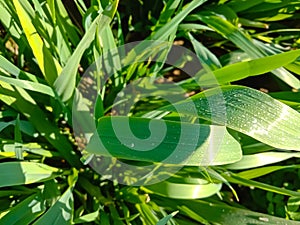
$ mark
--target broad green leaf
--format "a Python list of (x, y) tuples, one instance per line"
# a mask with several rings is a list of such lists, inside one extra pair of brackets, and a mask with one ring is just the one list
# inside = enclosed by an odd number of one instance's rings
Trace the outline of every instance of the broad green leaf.
[(241, 151), (239, 143), (229, 134), (224, 126), (204, 125), (184, 123), (152, 119), (128, 117), (102, 117), (98, 122), (97, 134), (93, 135), (87, 147), (88, 152), (100, 155), (140, 161), (159, 162), (170, 164), (191, 165), (195, 166), (204, 165), (216, 165), (227, 164), (231, 162), (235, 162), (241, 159)]
[(202, 200), (191, 200), (187, 201), (183, 200), (175, 200), (163, 198), (156, 198), (153, 195), (152, 199), (156, 202), (158, 202), (159, 206), (165, 206), (169, 207), (179, 209), (180, 213), (189, 217), (190, 217), (191, 212), (196, 214), (201, 218), (198, 224), (201, 223), (209, 225), (210, 224), (235, 225), (267, 225), (265, 224), (274, 225), (295, 225), (299, 224), (299, 222), (287, 220), (287, 219), (277, 217), (266, 214), (255, 212), (245, 209), (230, 206), (219, 201), (213, 201), (213, 202)]
[(45, 165), (45, 164), (30, 162), (2, 162), (4, 163), (0, 163), (0, 187), (5, 187), (17, 185), (28, 184), (39, 182), (41, 182), (52, 179), (58, 176), (63, 172), (59, 170), (59, 169)]
[(175, 180), (171, 178), (169, 179), (153, 185), (148, 185), (142, 189), (150, 190), (151, 194), (156, 194), (171, 198), (182, 199), (190, 199), (205, 198), (215, 194), (221, 190), (222, 184), (220, 183), (210, 183), (205, 180), (197, 178), (175, 179)]
[(9, 210), (9, 211), (4, 217), (0, 218), (0, 225), (9, 225), (29, 224), (33, 221), (39, 216), (46, 210), (45, 202), (43, 198), (42, 199), (41, 194), (34, 194), (19, 203), (14, 207), (10, 209)]
[(166, 216), (159, 221), (158, 222), (156, 225), (166, 225), (169, 220), (176, 215), (179, 211), (174, 211), (176, 212), (173, 212), (170, 214)]
[(119, 1), (115, 0), (112, 4), (107, 7), (101, 14), (97, 16), (93, 22), (80, 41), (72, 55), (69, 59), (66, 65), (63, 69), (58, 79), (54, 82), (54, 86), (57, 92), (61, 97), (62, 101), (66, 101), (70, 99), (74, 91), (76, 83), (76, 76), (79, 64), (82, 56), (85, 51), (91, 44), (95, 37), (97, 28), (98, 28), (98, 34), (110, 23), (116, 11), (117, 6)]
[(251, 155), (244, 155), (241, 160), (235, 163), (226, 166), (226, 168), (230, 169), (234, 169), (236, 170), (253, 168), (266, 165), (275, 163), (279, 162), (295, 157), (299, 158), (300, 157), (300, 153), (290, 152), (262, 152), (264, 153), (260, 153)]
[(195, 113), (194, 108), (196, 107), (199, 118), (200, 117), (218, 124), (223, 125), (243, 133), (264, 143), (273, 147), (291, 150), (300, 150), (300, 146), (295, 144), (300, 142), (300, 114), (296, 111), (282, 103), (276, 100), (264, 93), (247, 87), (231, 85), (233, 86), (223, 86), (220, 93), (220, 88), (213, 88), (195, 95), (189, 99), (172, 105), (161, 108), (158, 110), (169, 111), (174, 111), (178, 110), (180, 113), (194, 116)]
[(45, 78), (48, 82), (51, 86), (52, 85), (61, 71), (61, 67), (56, 59), (52, 56), (50, 52), (45, 45), (43, 41), (36, 30), (29, 16), (26, 11), (23, 7), (19, 0), (13, 0), (14, 5), (16, 9), (17, 13), (27, 39), (35, 57), (36, 57), (39, 66)]
[(46, 213), (41, 216), (37, 221), (32, 224), (35, 225), (43, 225), (47, 224), (56, 225), (68, 225), (72, 224), (73, 212), (73, 206), (74, 202), (71, 187), (66, 190), (66, 191), (52, 207), (46, 211)]

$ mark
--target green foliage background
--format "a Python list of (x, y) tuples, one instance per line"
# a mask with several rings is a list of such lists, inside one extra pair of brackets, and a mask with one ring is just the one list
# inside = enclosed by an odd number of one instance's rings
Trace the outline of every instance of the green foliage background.
[[(37, 224), (170, 224), (299, 224), (300, 216), (299, 170), (300, 130), (300, 82), (299, 78), (300, 72), (300, 2), (296, 0), (220, 0), (168, 1), (90, 0), (58, 1), (50, 0), (0, 0), (0, 164), (0, 225)], [(136, 103), (127, 116), (118, 116), (117, 120), (122, 123), (130, 116), (137, 134), (143, 135), (143, 128), (148, 126), (150, 119), (157, 118), (157, 124), (164, 123), (169, 127), (167, 137), (171, 138), (185, 125), (187, 142), (199, 126), (209, 132), (207, 137), (200, 136), (196, 153), (183, 162), (168, 162), (174, 166), (183, 167), (167, 180), (148, 186), (133, 186), (121, 184), (97, 173), (87, 165), (88, 159), (78, 149), (92, 153), (103, 154), (102, 148), (92, 144), (90, 149), (81, 149), (85, 140), (74, 137), (72, 129), (72, 103), (77, 100), (74, 91), (83, 73), (102, 53), (131, 42), (144, 40), (166, 41), (187, 47), (196, 54), (203, 67), (194, 78), (188, 78), (176, 68), (160, 63), (136, 63), (114, 74), (97, 99), (96, 121), (100, 138), (107, 144), (110, 137), (117, 143), (117, 137), (110, 125), (109, 115), (119, 113), (111, 111), (118, 91), (140, 78), (170, 78), (193, 97), (174, 104), (182, 110), (181, 115), (162, 98), (170, 92), (160, 92), (152, 88), (155, 79), (148, 79), (143, 88), (153, 93), (156, 98), (145, 98), (137, 95)], [(132, 152), (121, 144), (110, 147), (115, 157), (137, 165), (142, 161), (163, 167), (160, 162), (167, 145), (179, 145), (182, 156), (187, 156), (187, 144), (173, 143), (165, 138), (162, 145), (149, 152), (132, 157)], [(204, 160), (205, 138), (213, 142), (218, 138), (218, 132), (225, 133), (224, 140), (221, 144), (220, 157), (213, 162)], [(208, 104), (222, 91), (227, 117), (225, 122), (222, 115), (211, 117)], [(113, 159), (103, 157), (103, 166), (109, 168), (117, 162)], [(221, 87), (214, 87), (210, 69)], [(192, 103), (198, 111), (196, 116), (188, 110)], [(131, 183), (130, 176), (124, 174), (124, 182)], [(186, 119), (185, 123), (178, 122), (180, 115)], [(199, 117), (201, 125), (193, 123)], [(185, 64), (188, 59), (182, 58), (181, 64)]]

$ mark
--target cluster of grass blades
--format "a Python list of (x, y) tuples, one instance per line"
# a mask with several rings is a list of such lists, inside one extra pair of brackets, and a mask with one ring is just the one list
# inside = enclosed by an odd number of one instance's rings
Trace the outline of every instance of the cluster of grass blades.
[[(299, 180), (300, 156), (300, 79), (300, 26), (300, 4), (298, 0), (174, 0), (157, 1), (79, 0), (69, 1), (55, 0), (0, 0), (0, 225), (41, 224), (57, 225), (72, 224), (130, 224), (134, 225), (221, 224), (239, 225), (246, 224), (298, 224), (300, 219), (300, 184)], [(171, 50), (170, 45), (158, 50), (153, 46), (151, 52), (143, 51), (145, 42), (141, 42), (136, 47), (142, 56), (132, 51), (126, 59), (130, 64), (120, 70), (120, 58), (114, 57), (108, 63), (114, 67), (113, 74), (105, 84), (101, 73), (97, 73), (103, 90), (96, 96), (95, 117), (91, 123), (98, 127), (87, 145), (85, 138), (75, 135), (74, 112), (72, 108), (76, 102), (85, 101), (76, 91), (84, 72), (102, 55), (132, 41), (150, 41), (181, 45), (193, 52), (201, 65), (193, 78), (185, 76), (182, 68), (190, 58), (183, 56), (177, 63), (177, 68), (166, 63), (166, 56)], [(118, 93), (133, 84), (152, 96), (134, 95), (134, 103), (127, 113), (114, 110), (125, 102)], [(127, 185), (138, 182), (132, 174), (117, 169), (119, 161), (141, 169), (151, 164), (155, 177), (143, 177), (144, 181), (138, 185)], [(151, 150), (142, 142), (136, 144), (145, 151), (137, 151), (133, 149), (136, 138), (146, 139), (161, 131), (165, 131), (163, 139), (154, 136)], [(167, 95), (182, 96), (183, 91), (185, 96), (170, 104), (165, 100)], [(158, 58), (157, 62), (135, 60), (148, 54)], [(102, 173), (98, 173), (92, 165), (95, 160), (100, 160), (97, 165)], [(168, 87), (168, 81), (174, 85), (167, 89), (158, 88), (160, 78), (162, 87)], [(160, 179), (160, 175), (167, 177), (151, 184), (151, 179)], [(174, 174), (166, 174), (169, 168), (174, 168)], [(176, 157), (168, 158), (175, 149)], [(87, 78), (85, 88), (89, 91), (89, 83)], [(116, 134), (114, 123), (120, 128)], [(128, 123), (132, 132), (128, 132)]]

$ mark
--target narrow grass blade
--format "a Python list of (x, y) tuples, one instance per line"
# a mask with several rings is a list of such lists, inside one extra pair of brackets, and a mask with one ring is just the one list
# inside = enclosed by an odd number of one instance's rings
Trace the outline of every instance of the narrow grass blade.
[(290, 196), (295, 196), (300, 197), (300, 193), (298, 192), (282, 188), (281, 188), (271, 185), (265, 183), (259, 182), (252, 180), (246, 179), (241, 177), (236, 174), (228, 172), (226, 172), (221, 175), (225, 178), (225, 179), (232, 183), (250, 187), (254, 187), (267, 191), (283, 195)]
[(68, 163), (74, 167), (79, 168), (81, 164), (78, 156), (74, 151), (72, 146), (67, 138), (63, 135), (58, 127), (51, 122), (50, 122), (44, 112), (24, 89), (17, 87), (14, 88), (8, 84), (4, 82), (0, 81), (1, 86), (0, 93), (1, 100), (6, 104), (13, 108), (27, 117), (27, 118), (40, 134), (43, 134), (48, 141), (58, 150)]
[(199, 59), (201, 63), (201, 65), (203, 65), (207, 67), (212, 70), (215, 70), (222, 67), (222, 66), (217, 57), (211, 52), (201, 43), (199, 42), (189, 33), (188, 35), (190, 39), (195, 50), (196, 54)]
[(0, 75), (0, 81), (6, 82), (6, 83), (23, 88), (28, 90), (37, 92), (48, 95), (52, 97), (55, 97), (55, 94), (52, 88), (49, 86), (42, 84), (29, 81), (3, 76)]
[(118, 4), (118, 0), (115, 0), (112, 4), (107, 7), (101, 14), (97, 16), (89, 28), (86, 32), (75, 50), (65, 66), (57, 80), (55, 81), (54, 86), (57, 92), (61, 97), (62, 101), (66, 101), (70, 99), (74, 91), (76, 83), (76, 77), (79, 63), (84, 52), (90, 45), (94, 39), (96, 34), (97, 26), (99, 33), (110, 23), (116, 11)]
[(184, 7), (172, 20), (167, 23), (162, 27), (154, 33), (148, 38), (151, 40), (161, 40), (165, 41), (167, 40), (169, 35), (173, 33), (174, 29), (177, 29), (177, 27), (184, 18), (193, 10), (201, 5), (208, 0), (194, 0)]
[(14, 134), (15, 148), (14, 150), (16, 155), (16, 158), (20, 160), (23, 160), (22, 145), (22, 136), (20, 126), (20, 116), (19, 113), (16, 119), (14, 130)]
[(169, 220), (176, 215), (179, 211), (174, 211), (176, 212), (173, 212), (170, 214), (166, 216), (162, 219), (159, 221), (158, 222), (156, 225), (166, 225)]
[(259, 168), (256, 168), (240, 172), (237, 175), (240, 177), (247, 179), (254, 179), (268, 174), (271, 173), (281, 170), (287, 169), (296, 169), (300, 168), (300, 165), (287, 165), (283, 166), (267, 166)]
[[(252, 60), (244, 62), (240, 62), (229, 65), (213, 71), (214, 76), (220, 84), (224, 84), (236, 81), (252, 76), (260, 75), (271, 71), (283, 66), (287, 65), (295, 61), (300, 55), (300, 50), (296, 50), (287, 52)], [(199, 77), (199, 82), (202, 85), (211, 85), (215, 83), (215, 79), (212, 79), (212, 74), (204, 74)]]
[[(237, 46), (244, 51), (253, 59), (261, 58), (267, 56), (262, 49), (257, 47), (248, 35), (247, 35), (231, 23), (219, 15), (211, 12), (204, 12), (194, 16), (212, 27), (216, 31), (231, 41)], [(300, 81), (292, 74), (283, 68), (279, 68), (271, 72), (293, 88), (300, 89)]]
[(29, 16), (23, 7), (19, 0), (13, 0), (13, 2), (19, 17), (19, 19), (23, 28), (28, 41), (31, 48), (36, 58), (40, 68), (45, 78), (48, 82), (51, 86), (52, 85), (61, 71), (61, 67), (56, 59), (52, 56), (50, 52), (45, 45), (43, 41), (37, 32)]
[(4, 57), (0, 55), (0, 67), (10, 74), (18, 78), (22, 79), (26, 79), (30, 80), (34, 82), (39, 82), (36, 76), (33, 75), (29, 73), (25, 72), (21, 70), (16, 66)]
[(240, 161), (230, 165), (227, 165), (226, 168), (231, 169), (237, 170), (254, 168), (271, 164), (287, 160), (288, 159), (295, 157), (300, 158), (300, 153), (296, 152), (262, 152), (264, 153), (260, 153), (251, 155), (244, 155)]

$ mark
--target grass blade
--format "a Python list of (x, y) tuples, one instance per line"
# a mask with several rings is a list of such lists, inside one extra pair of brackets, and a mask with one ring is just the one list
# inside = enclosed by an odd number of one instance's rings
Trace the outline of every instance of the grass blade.
[(72, 224), (73, 212), (73, 203), (74, 205), (73, 195), (70, 186), (67, 190), (51, 208), (35, 222), (34, 221), (33, 225), (42, 225), (46, 224), (57, 225), (68, 225)]
[(300, 154), (297, 152), (298, 153), (292, 152), (262, 152), (264, 153), (260, 153), (251, 155), (244, 155), (240, 161), (230, 165), (226, 166), (226, 168), (231, 169), (237, 170), (255, 168), (261, 166), (263, 166), (279, 162), (295, 157), (300, 158)]
[(75, 89), (76, 81), (76, 76), (80, 60), (84, 52), (90, 45), (94, 39), (96, 34), (97, 26), (100, 33), (111, 21), (116, 11), (118, 4), (118, 0), (115, 0), (112, 4), (107, 7), (102, 13), (95, 18), (90, 27), (86, 32), (64, 68), (61, 73), (57, 80), (55, 81), (54, 86), (57, 92), (61, 97), (62, 101), (66, 101), (70, 99)]
[(56, 59), (52, 56), (50, 52), (45, 45), (43, 41), (37, 32), (29, 16), (23, 7), (19, 0), (13, 0), (14, 5), (16, 9), (18, 16), (30, 46), (37, 60), (39, 66), (45, 78), (50, 85), (52, 85), (61, 71), (61, 67)]
[(48, 180), (52, 179), (60, 175), (62, 173), (59, 169), (45, 165), (45, 164), (30, 162), (5, 162), (0, 164), (0, 187), (5, 187), (17, 185), (28, 184), (45, 181)]
[(206, 180), (193, 178), (189, 178), (188, 182), (187, 179), (180, 181), (176, 183), (170, 179), (153, 185), (149, 185), (143, 188), (144, 189), (149, 190), (152, 194), (156, 194), (161, 195), (165, 197), (180, 199), (192, 199), (205, 198), (213, 195), (217, 193), (221, 189), (222, 185), (221, 183), (216, 184), (214, 183), (210, 183)]
[(194, 111), (192, 110), (196, 106), (199, 117), (206, 119), (218, 124), (223, 125), (248, 135), (268, 145), (278, 148), (300, 151), (300, 146), (295, 145), (295, 143), (299, 143), (300, 133), (300, 114), (296, 111), (282, 103), (263, 93), (247, 87), (233, 85), (221, 87), (223, 93), (219, 93), (219, 88), (213, 88), (195, 95), (188, 100), (187, 100), (159, 109), (165, 111), (172, 111), (176, 112), (176, 109), (183, 114), (194, 115)]
[[(287, 65), (295, 61), (300, 55), (300, 50), (296, 50), (287, 52), (252, 60), (244, 62), (240, 62), (229, 65), (213, 71), (214, 76), (220, 84), (224, 84), (236, 81), (252, 76), (260, 75), (271, 71), (283, 66)], [(203, 85), (213, 85), (216, 81), (211, 78), (211, 74), (205, 74), (199, 77), (199, 82)]]
[[(225, 128), (220, 126), (199, 125), (193, 124), (159, 120), (153, 120), (144, 118), (122, 117), (102, 117), (98, 123), (97, 134), (93, 135), (87, 148), (87, 152), (101, 155), (140, 161), (157, 162), (162, 162), (170, 164), (189, 165), (193, 166), (208, 165), (220, 165), (240, 160), (241, 156), (241, 150), (238, 142), (229, 135)], [(149, 149), (146, 151), (144, 146), (148, 146)], [(129, 126), (132, 131), (128, 131), (128, 124)], [(148, 129), (151, 123), (151, 131)], [(174, 153), (174, 157), (168, 157)]]
[(39, 216), (46, 210), (46, 206), (45, 205), (44, 200), (41, 196), (41, 194), (33, 194), (21, 202), (11, 209), (9, 211), (4, 217), (0, 218), (0, 225), (5, 225), (9, 224), (10, 225), (29, 224)]
[[(215, 30), (226, 38), (233, 42), (237, 46), (247, 53), (251, 58), (255, 59), (265, 57), (266, 55), (263, 50), (257, 47), (250, 38), (250, 37), (245, 34), (239, 29), (229, 22), (222, 17), (214, 13), (210, 12), (204, 12), (194, 16), (194, 17), (199, 19), (205, 23), (209, 25)], [(300, 81), (292, 74), (283, 68), (279, 68), (271, 72), (293, 88), (300, 89)]]

